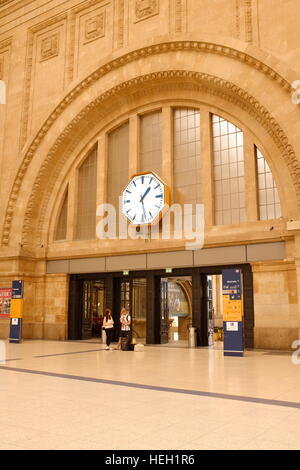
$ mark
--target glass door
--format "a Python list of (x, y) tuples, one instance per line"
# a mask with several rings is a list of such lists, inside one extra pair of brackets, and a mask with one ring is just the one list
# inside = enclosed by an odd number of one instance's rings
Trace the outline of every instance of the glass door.
[(120, 309), (125, 308), (130, 313), (132, 321), (132, 328), (133, 336), (141, 341), (145, 341), (146, 335), (146, 303), (147, 299), (146, 280), (145, 278), (132, 278), (128, 279), (122, 279), (120, 283)]
[(169, 319), (169, 314), (168, 291), (168, 280), (166, 279), (161, 279), (161, 293), (160, 300), (161, 298), (160, 307), (160, 340), (161, 344), (165, 344), (168, 343)]
[(101, 329), (103, 321), (104, 308), (105, 296), (104, 284), (104, 280), (84, 280), (83, 283), (83, 297), (82, 320), (82, 336), (81, 334), (82, 339), (89, 339), (93, 337), (101, 337)]
[(120, 309), (125, 308), (129, 313), (130, 311), (131, 304), (130, 299), (130, 280), (121, 280), (120, 291)]
[(145, 278), (133, 278), (132, 281), (132, 307), (131, 311), (132, 315), (132, 327), (134, 335), (140, 342), (146, 342), (146, 322), (147, 300), (147, 286)]
[(206, 301), (207, 305), (208, 323), (208, 344), (209, 346), (213, 345), (214, 341), (214, 318), (213, 297), (213, 280), (212, 276), (207, 276), (207, 282)]

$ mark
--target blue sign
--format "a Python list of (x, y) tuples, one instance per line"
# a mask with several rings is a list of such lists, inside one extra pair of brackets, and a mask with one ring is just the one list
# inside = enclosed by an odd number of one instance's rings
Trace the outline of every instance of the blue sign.
[[(244, 347), (243, 332), (243, 322), (230, 322), (227, 321), (223, 322), (224, 334), (224, 356), (243, 356)], [(232, 329), (231, 327), (231, 323), (237, 323), (236, 328)]]
[(12, 299), (21, 299), (23, 298), (24, 288), (24, 281), (20, 280), (14, 280), (16, 281), (12, 281)]
[(22, 325), (22, 319), (20, 318), (11, 318), (10, 321), (10, 331), (9, 342), (12, 343), (20, 343), (21, 339)]
[(244, 346), (243, 315), (242, 312), (243, 305), (242, 286), (242, 280), (241, 271), (238, 269), (229, 269), (222, 272), (223, 315), (224, 321), (223, 320), (224, 336), (224, 356), (243, 356)]
[(229, 269), (224, 271), (223, 270), (222, 275), (223, 295), (229, 295), (230, 300), (241, 300), (242, 291), (241, 280), (241, 274), (239, 269)]

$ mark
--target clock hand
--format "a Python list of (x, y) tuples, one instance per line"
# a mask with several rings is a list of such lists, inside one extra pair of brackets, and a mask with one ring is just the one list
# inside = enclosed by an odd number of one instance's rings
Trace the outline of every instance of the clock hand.
[(143, 201), (141, 201), (143, 209), (144, 218), (146, 219), (146, 214), (144, 205)]
[(147, 194), (148, 194), (151, 189), (150, 185), (145, 192), (143, 196), (141, 196), (140, 202), (143, 202), (143, 200)]

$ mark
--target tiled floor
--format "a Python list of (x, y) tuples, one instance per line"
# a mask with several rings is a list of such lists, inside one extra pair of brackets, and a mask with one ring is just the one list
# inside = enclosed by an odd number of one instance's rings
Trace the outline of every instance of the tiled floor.
[(300, 449), (300, 365), (293, 365), (290, 354), (259, 351), (246, 352), (244, 358), (230, 357), (224, 358), (221, 350), (171, 348), (146, 346), (144, 353), (116, 351), (105, 351), (103, 345), (96, 342), (25, 341), (19, 345), (5, 342), (6, 360), (0, 364), (0, 449), (223, 449)]

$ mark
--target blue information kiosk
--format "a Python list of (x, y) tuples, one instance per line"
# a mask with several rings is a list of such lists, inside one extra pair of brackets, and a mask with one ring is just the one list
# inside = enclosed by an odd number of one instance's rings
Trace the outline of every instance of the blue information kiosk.
[(222, 275), (223, 318), (224, 338), (224, 356), (243, 356), (244, 352), (243, 312), (242, 276), (240, 269), (229, 269), (223, 270)]
[(10, 326), (9, 343), (20, 343), (22, 335), (22, 322), (23, 308), (24, 286), (24, 280), (16, 280), (12, 282), (12, 298), (11, 303), (10, 322)]

